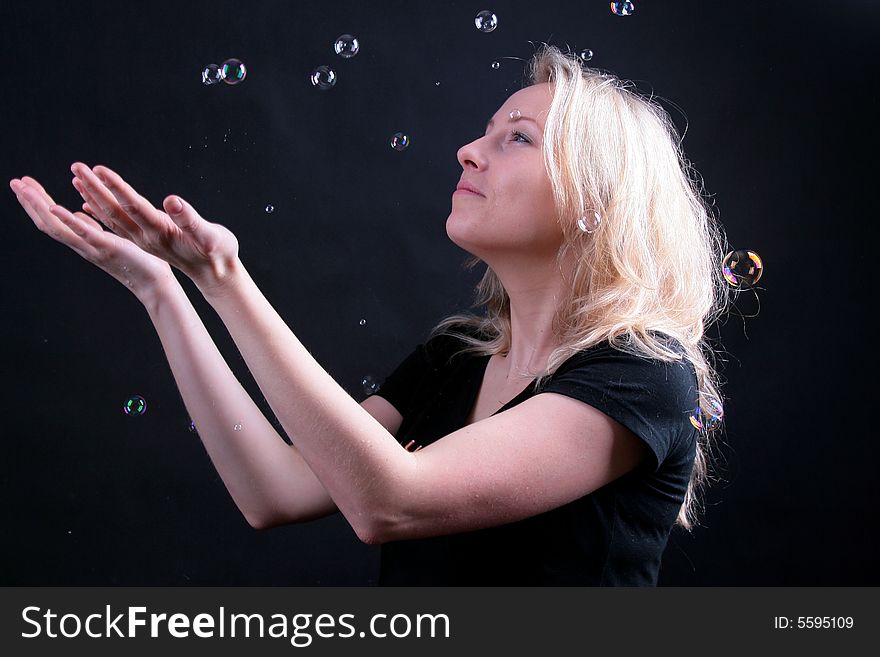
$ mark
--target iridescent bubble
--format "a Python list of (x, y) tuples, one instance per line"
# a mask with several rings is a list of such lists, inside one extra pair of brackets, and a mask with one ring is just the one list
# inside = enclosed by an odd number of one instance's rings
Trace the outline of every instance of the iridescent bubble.
[(374, 379), (373, 377), (368, 375), (364, 377), (362, 381), (362, 385), (365, 395), (371, 395), (377, 392), (380, 386)]
[(592, 233), (597, 230), (601, 222), (601, 218), (598, 212), (590, 210), (584, 215), (578, 219), (577, 224), (580, 230), (586, 233)]
[(497, 26), (498, 20), (495, 14), (488, 10), (481, 10), (475, 18), (475, 22), (476, 28), (482, 32), (487, 33), (493, 31)]
[(337, 38), (334, 44), (334, 49), (337, 54), (345, 58), (350, 58), (356, 55), (359, 51), (359, 43), (357, 38), (349, 34), (343, 34)]
[(215, 84), (221, 81), (222, 78), (220, 68), (215, 64), (209, 64), (202, 72), (202, 83), (208, 85)]
[(496, 60), (491, 63), (491, 68), (495, 70), (496, 70), (500, 69), (500, 65), (501, 65), (499, 60)]
[(242, 429), (242, 425), (240, 424), (235, 424), (234, 426), (234, 430), (236, 431), (240, 431)]
[(509, 117), (511, 120), (515, 120), (520, 119), (522, 115), (520, 110), (518, 109), (514, 109), (509, 113)]
[(192, 432), (197, 432), (196, 426), (194, 422), (194, 421), (191, 420), (191, 425), (190, 423), (189, 430)]
[(128, 415), (140, 416), (145, 412), (146, 406), (145, 399), (139, 395), (133, 395), (124, 403), (124, 412)]
[(722, 271), (725, 278), (731, 285), (738, 287), (749, 287), (757, 283), (762, 274), (763, 268), (762, 261), (758, 254), (750, 250), (737, 250), (727, 254), (722, 263)]
[(327, 90), (335, 85), (337, 77), (335, 71), (328, 66), (324, 65), (320, 65), (311, 73), (311, 81), (314, 86), (321, 90)]
[(365, 319), (361, 319), (359, 323), (362, 327), (363, 326), (366, 324), (366, 320)]
[(689, 419), (691, 423), (696, 429), (701, 430), (714, 431), (720, 426), (724, 412), (723, 406), (718, 399), (713, 398), (708, 401), (708, 406), (705, 410), (698, 405), (693, 412)]
[(265, 207), (265, 211), (266, 213), (270, 213), (274, 212), (274, 206), (270, 204)]
[(583, 49), (579, 54), (579, 58), (583, 61), (588, 61), (592, 59), (593, 55), (593, 51), (588, 49)]
[(624, 2), (611, 2), (611, 9), (614, 14), (620, 16), (624, 16), (631, 15), (634, 11), (635, 8), (633, 2), (628, 1)]
[(234, 58), (230, 58), (223, 62), (220, 68), (221, 79), (226, 83), (232, 85), (237, 84), (244, 80), (247, 72), (244, 63), (239, 60)]
[(409, 144), (409, 140), (408, 136), (400, 132), (396, 132), (392, 137), (390, 143), (391, 146), (394, 150), (401, 151), (407, 148)]

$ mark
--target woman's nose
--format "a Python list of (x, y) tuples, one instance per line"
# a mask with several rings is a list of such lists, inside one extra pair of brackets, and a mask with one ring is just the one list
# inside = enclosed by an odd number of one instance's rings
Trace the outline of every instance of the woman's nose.
[(457, 158), (462, 167), (466, 169), (469, 164), (479, 169), (484, 166), (484, 160), (478, 146), (479, 138), (463, 146), (457, 151)]

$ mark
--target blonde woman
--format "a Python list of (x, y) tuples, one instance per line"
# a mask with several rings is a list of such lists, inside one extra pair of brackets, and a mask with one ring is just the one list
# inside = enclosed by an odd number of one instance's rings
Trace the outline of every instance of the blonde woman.
[[(462, 172), (445, 229), (451, 240), (487, 266), (477, 301), (486, 313), (457, 315), (444, 320), (389, 376), (378, 392), (358, 404), (317, 363), (266, 300), (240, 261), (236, 237), (221, 225), (207, 221), (178, 196), (169, 196), (157, 210), (108, 167), (72, 165), (84, 212), (71, 213), (54, 202), (33, 178), (14, 179), (10, 185), (36, 226), (115, 277), (141, 300), (158, 332), (182, 397), (211, 459), (244, 517), (255, 529), (307, 521), (340, 511), (363, 542), (382, 545), (380, 585), (654, 585), (672, 526), (693, 527), (699, 487), (707, 477), (710, 435), (689, 417), (719, 398), (703, 332), (722, 306), (721, 231), (707, 212), (666, 113), (613, 76), (582, 67), (575, 57), (544, 46), (531, 61), (531, 84), (511, 95), (489, 121), (485, 134), (457, 151)], [(171, 271), (172, 265), (189, 276), (224, 321), (268, 402), (294, 444), (287, 445), (236, 380)]]

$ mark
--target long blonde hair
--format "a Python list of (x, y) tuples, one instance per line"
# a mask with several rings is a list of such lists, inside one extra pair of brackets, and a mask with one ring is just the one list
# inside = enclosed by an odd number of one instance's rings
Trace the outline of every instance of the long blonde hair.
[[(638, 93), (632, 83), (584, 65), (576, 56), (546, 44), (534, 54), (529, 66), (529, 85), (549, 82), (556, 88), (544, 129), (543, 156), (552, 186), (563, 243), (556, 257), (560, 270), (567, 254), (577, 255), (573, 278), (562, 292), (552, 325), (560, 345), (551, 353), (546, 368), (536, 373), (535, 391), (571, 355), (604, 342), (627, 352), (668, 362), (682, 359), (651, 332), (661, 332), (679, 341), (697, 374), (700, 409), (712, 409), (722, 402), (712, 349), (704, 332), (727, 307), (728, 289), (721, 267), (727, 239), (703, 198), (698, 177), (682, 151), (676, 127), (662, 106)], [(454, 314), (440, 321), (428, 336), (453, 335), (468, 345), (456, 353), (508, 354), (511, 343), (510, 299), (495, 271), (487, 267), (470, 308), (486, 305), (486, 315)], [(713, 432), (704, 421), (698, 435), (694, 467), (676, 523), (690, 532), (698, 519), (698, 493), (709, 478)], [(578, 220), (597, 211), (602, 221), (594, 232), (586, 233), (577, 226)], [(470, 270), (483, 260), (472, 255), (463, 264)]]

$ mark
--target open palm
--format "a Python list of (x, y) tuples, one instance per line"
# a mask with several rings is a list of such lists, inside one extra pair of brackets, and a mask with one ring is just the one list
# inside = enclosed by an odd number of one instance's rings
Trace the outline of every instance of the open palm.
[(116, 234), (179, 269), (195, 281), (210, 284), (222, 278), (230, 264), (237, 258), (239, 245), (236, 236), (224, 226), (204, 220), (185, 200), (175, 195), (166, 197), (163, 203), (164, 211), (156, 208), (116, 173), (104, 166), (97, 166), (92, 169), (78, 161), (70, 168), (76, 177), (74, 185), (79, 190), (91, 212)]
[[(160, 258), (146, 252), (130, 241), (103, 229), (96, 219), (83, 212), (72, 213), (62, 206), (56, 204), (38, 181), (26, 176), (11, 181), (10, 186), (16, 194), (18, 200), (37, 228), (57, 241), (67, 246), (79, 255), (108, 273), (143, 300), (162, 286), (176, 281), (168, 263)], [(89, 203), (84, 203), (84, 210), (91, 211)]]

